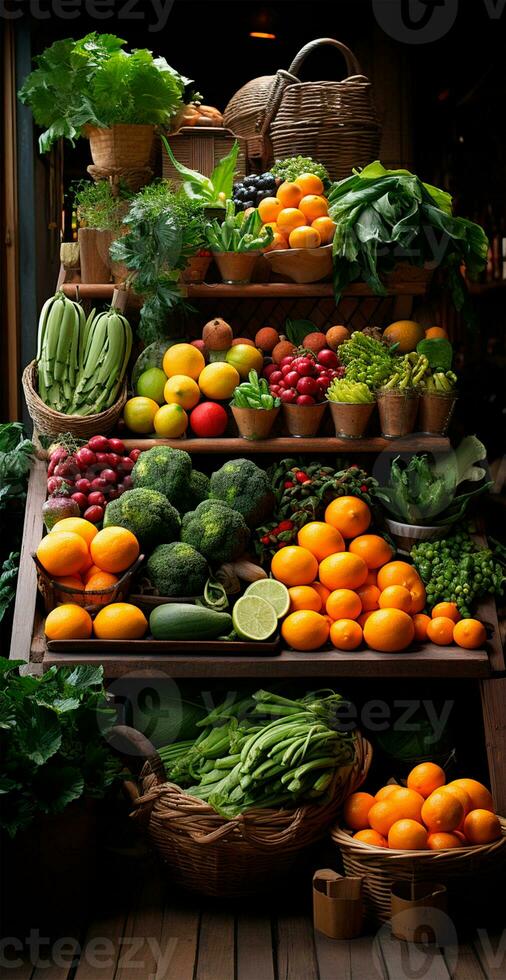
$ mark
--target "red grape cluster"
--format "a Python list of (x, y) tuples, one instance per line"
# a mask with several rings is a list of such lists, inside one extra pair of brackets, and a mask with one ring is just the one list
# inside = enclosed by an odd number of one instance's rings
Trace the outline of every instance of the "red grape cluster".
[(103, 519), (105, 507), (108, 501), (118, 498), (125, 491), (132, 487), (131, 472), (140, 453), (137, 448), (128, 453), (121, 439), (96, 435), (74, 453), (70, 453), (63, 446), (56, 448), (51, 455), (48, 470), (47, 490), (50, 495), (60, 495), (66, 491), (78, 506), (83, 517), (94, 524), (100, 523)]
[(325, 348), (315, 355), (308, 351), (303, 353), (285, 356), (279, 364), (269, 364), (264, 370), (263, 374), (268, 379), (271, 394), (280, 398), (282, 402), (308, 406), (321, 402), (325, 399), (326, 390), (334, 378), (344, 377), (345, 368), (340, 365), (339, 359), (333, 350)]

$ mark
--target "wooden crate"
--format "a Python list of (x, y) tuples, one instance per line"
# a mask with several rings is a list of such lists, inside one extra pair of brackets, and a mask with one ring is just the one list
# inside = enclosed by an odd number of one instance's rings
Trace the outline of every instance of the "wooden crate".
[[(236, 171), (237, 176), (245, 176), (246, 170), (245, 141), (234, 135), (230, 129), (219, 127), (182, 127), (178, 132), (167, 137), (168, 142), (175, 157), (179, 163), (209, 177), (220, 160), (229, 153), (237, 139), (240, 145)], [(179, 185), (183, 180), (172, 164), (162, 143), (162, 174), (165, 179), (169, 179)]]

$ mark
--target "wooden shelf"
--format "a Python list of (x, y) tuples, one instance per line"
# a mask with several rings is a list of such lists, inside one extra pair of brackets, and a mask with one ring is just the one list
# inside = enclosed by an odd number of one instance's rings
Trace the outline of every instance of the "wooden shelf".
[[(331, 298), (335, 295), (332, 282), (303, 284), (280, 282), (270, 282), (268, 283), (255, 283), (239, 286), (216, 283), (189, 284), (184, 287), (184, 292), (189, 298), (210, 300), (219, 299), (267, 299), (316, 298)], [(114, 289), (119, 288), (119, 284), (84, 284), (74, 283), (62, 283), (61, 290), (74, 300), (77, 286), (82, 299), (101, 299), (105, 301), (112, 298)], [(426, 283), (414, 282), (401, 282), (391, 289), (387, 289), (386, 296), (407, 296), (424, 295), (426, 291)], [(359, 282), (348, 285), (342, 292), (343, 297), (370, 297), (382, 298), (372, 291), (366, 283)]]
[(173, 439), (143, 438), (126, 438), (122, 440), (129, 451), (135, 448), (146, 450), (161, 445), (167, 445), (173, 448), (183, 449), (190, 453), (201, 454), (242, 454), (248, 456), (252, 454), (298, 454), (307, 452), (316, 455), (320, 453), (378, 453), (389, 448), (393, 452), (407, 451), (411, 452), (426, 451), (438, 452), (447, 451), (450, 447), (450, 441), (445, 437), (415, 434), (398, 439), (386, 439), (380, 436), (360, 439), (347, 439), (332, 437), (297, 438), (286, 436), (257, 441), (250, 441), (237, 437)]
[(467, 283), (469, 291), (472, 295), (479, 296), (492, 294), (502, 290), (506, 289), (506, 280), (494, 280), (492, 281), (483, 283), (471, 282)]

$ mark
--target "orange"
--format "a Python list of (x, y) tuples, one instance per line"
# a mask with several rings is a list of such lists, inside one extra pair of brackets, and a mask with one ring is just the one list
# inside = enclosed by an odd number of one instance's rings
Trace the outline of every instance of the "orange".
[(411, 594), (404, 586), (393, 585), (388, 587), (380, 593), (378, 602), (379, 608), (399, 609), (407, 613), (411, 613)]
[(434, 339), (443, 338), (447, 339), (448, 337), (447, 331), (445, 329), (438, 326), (434, 326), (429, 328), (425, 330), (425, 339)]
[(299, 545), (310, 551), (319, 562), (328, 556), (336, 553), (345, 551), (345, 543), (339, 531), (329, 524), (323, 522), (313, 521), (303, 526), (298, 533), (297, 540)]
[(496, 815), (485, 809), (473, 809), (466, 817), (464, 821), (464, 833), (467, 840), (474, 844), (484, 844), (489, 843), (500, 838), (502, 833), (500, 821)]
[(399, 819), (412, 819), (421, 822), (421, 815), (424, 799), (420, 794), (413, 790), (405, 787), (396, 787), (394, 791), (388, 795), (388, 799), (396, 806)]
[(427, 832), (420, 822), (410, 819), (398, 819), (391, 827), (388, 833), (388, 846), (393, 849), (410, 850), (423, 850), (427, 848)]
[(309, 224), (318, 218), (327, 216), (328, 212), (328, 203), (325, 198), (319, 195), (311, 194), (303, 196), (298, 204), (298, 208), (305, 216)]
[(365, 829), (354, 834), (352, 839), (361, 841), (363, 843), (373, 846), (386, 848), (388, 845), (386, 839), (376, 831), (371, 829)]
[(453, 643), (453, 633), (455, 624), (453, 620), (443, 616), (439, 616), (431, 620), (427, 627), (427, 638), (437, 645), (445, 646)]
[(461, 785), (449, 784), (443, 788), (447, 791), (455, 794), (462, 804), (464, 809), (464, 816), (474, 808), (468, 792)]
[(94, 563), (103, 571), (115, 574), (124, 571), (134, 563), (139, 555), (139, 544), (134, 534), (125, 528), (113, 526), (108, 526), (98, 532), (91, 545), (91, 556)]
[(403, 354), (411, 352), (415, 350), (417, 345), (425, 336), (425, 332), (422, 326), (414, 321), (406, 320), (401, 320), (393, 323), (384, 330), (382, 338), (390, 343), (397, 343), (396, 352)]
[(92, 564), (86, 571), (83, 575), (83, 579), (85, 586), (90, 578), (95, 574), (101, 572), (101, 569), (96, 565)]
[(276, 552), (272, 559), (271, 566), (271, 571), (274, 577), (288, 586), (309, 585), (316, 577), (318, 570), (318, 563), (313, 554), (304, 547), (296, 546), (285, 546)]
[(71, 594), (65, 591), (58, 590), (56, 594), (59, 603), (75, 603), (79, 605), (84, 604), (84, 587), (81, 578), (77, 576), (64, 576), (53, 579), (60, 585), (68, 589), (76, 590), (79, 594)]
[(67, 588), (83, 590), (84, 586), (81, 577), (77, 575), (67, 575), (69, 576), (54, 577), (53, 581)]
[(284, 207), (280, 212), (278, 216), (277, 223), (279, 233), (287, 239), (292, 231), (296, 228), (306, 225), (306, 220), (301, 211), (293, 207)]
[(391, 794), (401, 787), (397, 784), (388, 784), (379, 789), (375, 795), (375, 800), (380, 800), (388, 798)]
[(277, 221), (278, 214), (282, 209), (283, 205), (280, 200), (275, 197), (267, 197), (260, 201), (258, 206), (258, 210), (261, 220), (265, 224)]
[(323, 183), (317, 175), (309, 173), (303, 173), (296, 178), (294, 182), (300, 190), (303, 195), (320, 195), (323, 193), (324, 187)]
[(444, 785), (446, 781), (446, 776), (444, 770), (436, 764), (431, 762), (422, 762), (413, 768), (410, 772), (407, 778), (407, 786), (426, 798), (434, 791)]
[(380, 609), (372, 612), (364, 626), (364, 638), (367, 644), (371, 649), (383, 652), (398, 652), (407, 648), (414, 639), (414, 625), (409, 615), (400, 609)]
[(483, 809), (492, 811), (493, 813), (495, 809), (492, 796), (489, 790), (477, 780), (470, 778), (460, 778), (448, 784), (449, 787), (460, 787), (466, 791), (471, 801), (471, 809)]
[(371, 585), (376, 586), (377, 584), (377, 571), (373, 569), (369, 569), (367, 577), (365, 582), (365, 586)]
[(357, 619), (358, 624), (362, 627), (362, 631), (364, 628), (365, 624), (370, 616), (374, 610), (368, 610), (370, 611), (363, 612)]
[(92, 621), (88, 612), (76, 604), (62, 604), (51, 611), (46, 618), (44, 630), (46, 637), (50, 640), (87, 639), (92, 636)]
[(174, 375), (166, 381), (164, 388), (164, 398), (167, 403), (176, 403), (186, 410), (192, 409), (198, 402), (200, 398), (200, 389), (195, 380), (185, 375)]
[(87, 544), (82, 536), (73, 531), (60, 531), (55, 529), (42, 539), (37, 549), (37, 557), (50, 576), (62, 576), (73, 575), (85, 569), (89, 559), (89, 553)]
[(330, 639), (334, 647), (339, 650), (354, 650), (358, 648), (362, 642), (363, 636), (362, 627), (354, 620), (345, 618), (334, 621), (330, 628)]
[(311, 582), (311, 587), (317, 592), (321, 599), (322, 603), (322, 607), (325, 607), (327, 600), (331, 593), (331, 591), (318, 581)]
[(431, 620), (427, 614), (419, 613), (412, 616), (415, 630), (415, 640), (422, 642), (427, 639), (427, 627)]
[(462, 840), (454, 833), (449, 833), (438, 832), (434, 833), (430, 833), (427, 838), (427, 845), (429, 849), (436, 850), (441, 850), (454, 848), (463, 846)]
[[(298, 207), (299, 203), (303, 196), (303, 190), (294, 182), (285, 181), (277, 187), (276, 196), (278, 202), (280, 202), (282, 209), (294, 209)], [(276, 219), (279, 218), (279, 211), (276, 217)]]
[(231, 397), (235, 389), (240, 383), (240, 376), (238, 371), (232, 364), (216, 361), (205, 366), (199, 377), (199, 386), (201, 391), (208, 399), (223, 400)]
[(390, 561), (393, 555), (393, 551), (391, 547), (383, 537), (375, 534), (365, 534), (354, 538), (349, 545), (349, 551), (354, 554), (359, 555), (363, 558), (367, 565), (368, 569), (376, 569)]
[(336, 228), (336, 224), (329, 216), (323, 216), (315, 219), (312, 223), (312, 228), (318, 231), (322, 245), (330, 244), (333, 240)]
[[(117, 584), (118, 580), (117, 576), (107, 572), (99, 572), (89, 578), (85, 587), (85, 592), (96, 593), (109, 588)], [(111, 593), (103, 595), (92, 594), (87, 597), (87, 602), (100, 605), (106, 604), (111, 599)]]
[(367, 573), (367, 565), (361, 557), (347, 552), (341, 552), (327, 557), (319, 564), (319, 577), (323, 584), (332, 590), (341, 588), (354, 589), (359, 587), (364, 583)]
[(435, 790), (425, 801), (422, 808), (422, 818), (424, 823), (431, 832), (450, 832), (458, 828), (464, 817), (464, 808), (459, 798), (454, 794), (448, 791), (445, 786)]
[(425, 589), (419, 575), (414, 567), (406, 562), (395, 560), (383, 565), (378, 572), (377, 584), (381, 591), (392, 585), (401, 585), (408, 589), (411, 594), (412, 602), (412, 615), (422, 611), (425, 605), (426, 597)]
[(356, 590), (362, 604), (362, 608), (363, 612), (376, 610), (378, 607), (378, 601), (381, 594), (376, 585), (371, 585), (365, 584)]
[(301, 610), (311, 610), (316, 612), (320, 612), (322, 608), (322, 601), (320, 596), (312, 586), (305, 585), (295, 586), (289, 589), (290, 603), (290, 612)]
[(332, 591), (326, 603), (326, 611), (333, 620), (346, 619), (356, 619), (360, 614), (362, 610), (362, 603), (357, 593), (352, 590), (343, 588)]
[(321, 238), (319, 232), (314, 228), (308, 225), (304, 225), (294, 228), (289, 235), (289, 246), (294, 249), (299, 248), (306, 248), (311, 249), (319, 247), (321, 243)]
[(355, 792), (349, 796), (345, 802), (343, 809), (343, 814), (345, 825), (349, 828), (357, 831), (369, 828), (368, 814), (375, 801), (374, 796), (366, 792)]
[(455, 602), (446, 601), (438, 603), (432, 608), (431, 615), (432, 619), (439, 617), (445, 617), (450, 619), (457, 623), (462, 617)]
[(471, 618), (461, 620), (455, 624), (453, 632), (453, 639), (456, 644), (465, 649), (476, 649), (485, 645), (486, 639), (486, 634), (485, 627), (478, 620)]
[(299, 610), (288, 615), (282, 623), (281, 631), (283, 638), (293, 649), (301, 651), (310, 651), (320, 648), (327, 642), (329, 634), (329, 624), (327, 618), (313, 611), (307, 610)]
[(117, 602), (107, 605), (97, 613), (93, 625), (95, 636), (100, 639), (141, 639), (146, 633), (148, 626), (147, 619), (138, 607), (126, 602)]
[(387, 838), (391, 826), (397, 821), (397, 812), (389, 797), (376, 801), (369, 811), (369, 823), (372, 828)]
[(179, 343), (168, 348), (163, 358), (163, 369), (166, 375), (170, 378), (176, 375), (184, 375), (189, 377), (196, 381), (199, 377), (205, 366), (205, 360), (200, 350), (191, 344), (187, 343)]
[(81, 536), (86, 543), (88, 547), (95, 536), (98, 532), (98, 528), (95, 525), (81, 517), (70, 517), (59, 520), (50, 533), (54, 533), (55, 529), (62, 531), (73, 532)]
[(286, 239), (279, 231), (277, 228), (273, 228), (273, 238), (271, 242), (261, 250), (264, 252), (269, 252), (275, 250), (285, 250), (289, 247)]
[(332, 501), (325, 510), (325, 521), (338, 529), (345, 539), (353, 538), (364, 533), (370, 525), (372, 517), (371, 512), (367, 504), (358, 497), (348, 496), (341, 496)]

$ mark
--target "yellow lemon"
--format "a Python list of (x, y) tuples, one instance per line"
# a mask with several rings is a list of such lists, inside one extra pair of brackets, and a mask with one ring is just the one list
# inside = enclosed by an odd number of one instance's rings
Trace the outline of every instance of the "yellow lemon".
[(174, 375), (167, 380), (164, 387), (164, 398), (167, 403), (176, 403), (188, 410), (192, 409), (198, 402), (200, 398), (200, 390), (198, 384), (191, 378), (185, 375)]
[(165, 353), (163, 360), (163, 369), (166, 375), (170, 378), (176, 375), (185, 375), (195, 380), (197, 380), (205, 365), (205, 360), (201, 352), (196, 347), (191, 344), (185, 343), (179, 343), (169, 348)]
[(236, 344), (229, 349), (226, 355), (226, 362), (236, 368), (242, 380), (247, 379), (250, 371), (255, 370), (259, 375), (262, 371), (263, 365), (263, 356), (260, 350), (253, 346), (246, 344)]
[(140, 396), (136, 396), (128, 400), (125, 406), (123, 417), (126, 425), (132, 432), (140, 434), (147, 434), (153, 432), (153, 427), (154, 418), (159, 408), (157, 402), (150, 398)]
[(204, 395), (210, 399), (223, 400), (231, 397), (235, 389), (239, 384), (241, 379), (238, 371), (231, 365), (225, 362), (215, 362), (206, 366), (200, 375), (199, 380), (199, 386)]
[(188, 424), (188, 417), (182, 406), (176, 403), (167, 404), (158, 409), (154, 419), (154, 427), (157, 434), (164, 438), (177, 438), (183, 435), (187, 428)]

